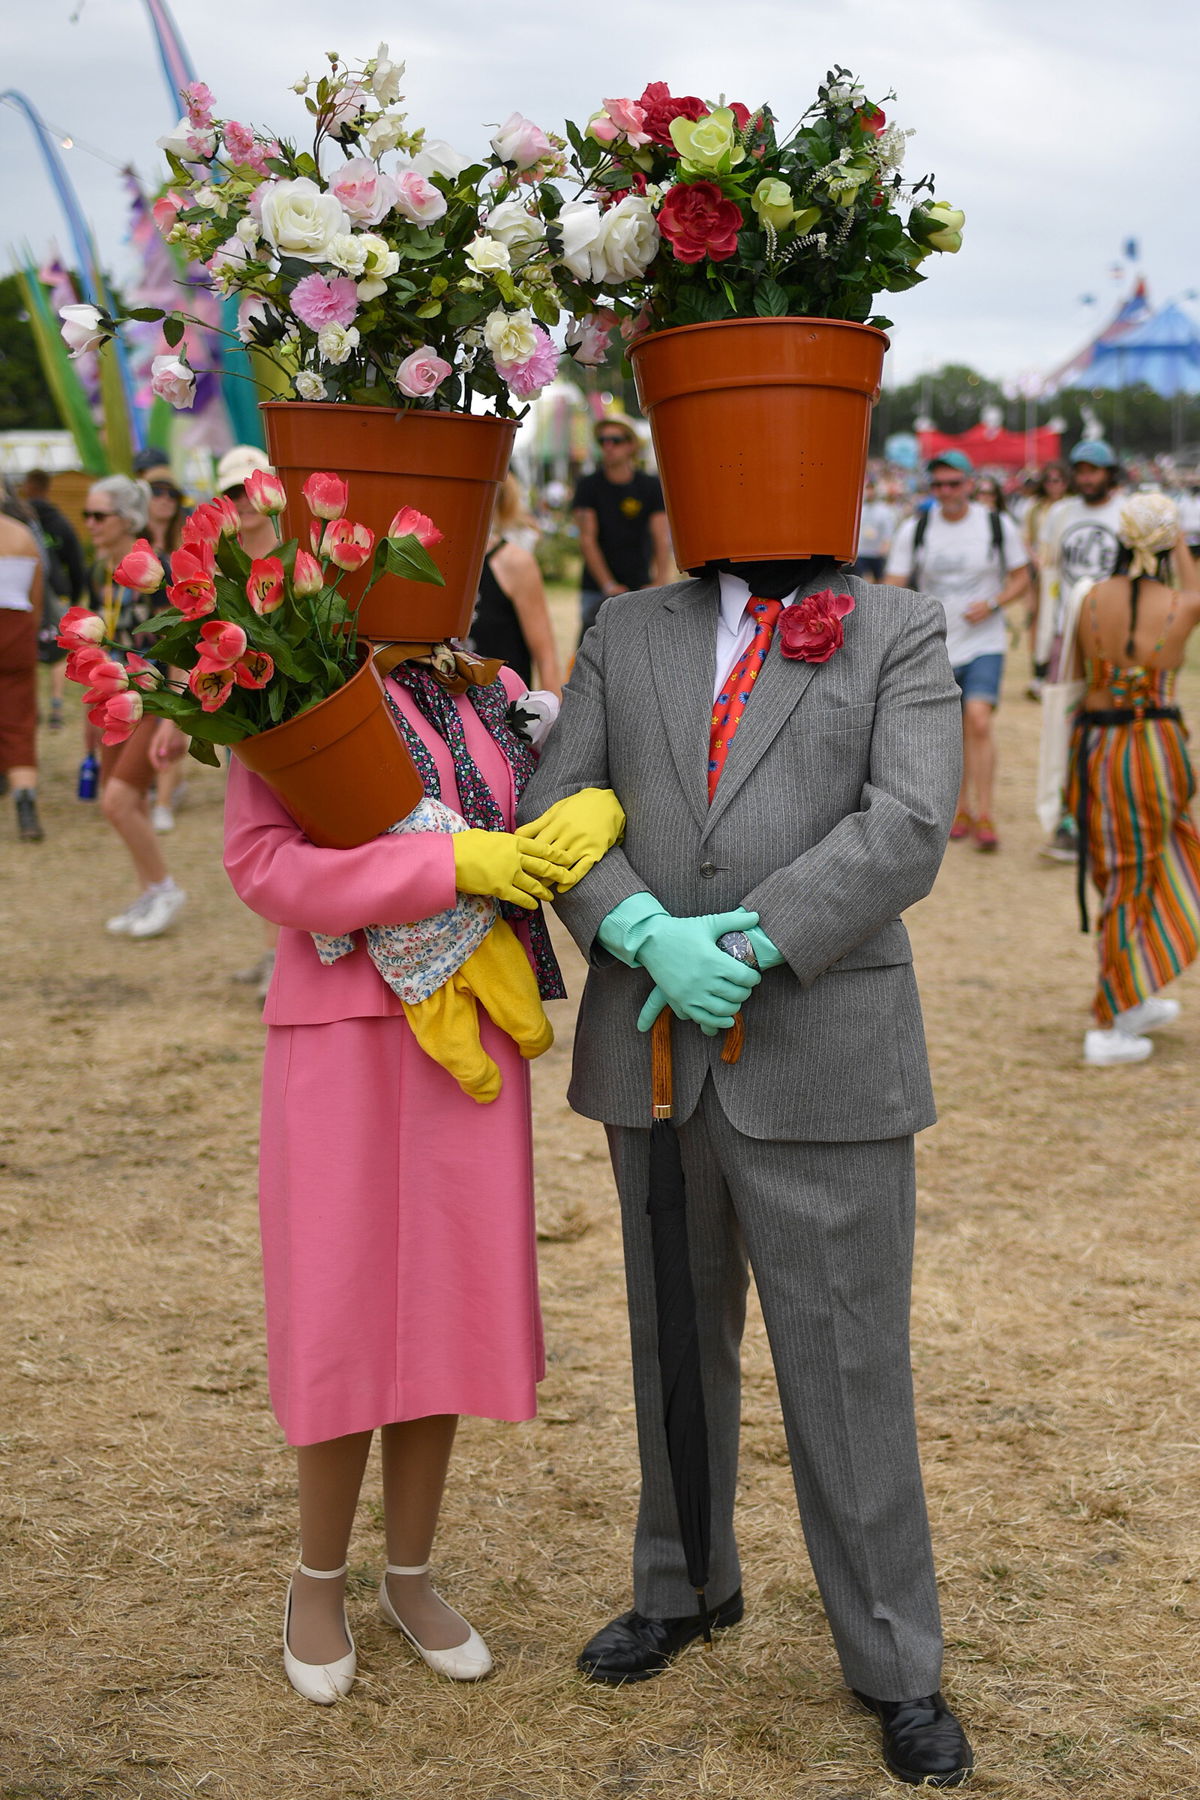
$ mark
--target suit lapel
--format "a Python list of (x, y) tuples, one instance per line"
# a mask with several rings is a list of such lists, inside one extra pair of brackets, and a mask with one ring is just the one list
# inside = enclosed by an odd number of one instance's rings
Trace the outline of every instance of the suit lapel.
[(716, 647), (718, 585), (715, 575), (692, 580), (684, 591), (677, 588), (650, 619), (647, 630), (650, 665), (666, 734), (683, 792), (699, 826), (703, 827), (708, 816), (707, 771)]
[[(777, 632), (731, 745), (711, 806), (707, 810), (705, 833), (718, 821), (767, 752), (808, 689), (820, 665), (782, 657)], [(846, 587), (840, 577), (815, 576), (804, 588), (798, 598), (825, 586)]]

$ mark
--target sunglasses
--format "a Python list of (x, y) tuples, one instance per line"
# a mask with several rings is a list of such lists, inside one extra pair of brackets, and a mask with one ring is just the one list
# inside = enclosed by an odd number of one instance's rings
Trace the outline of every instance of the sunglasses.
[(116, 515), (114, 510), (106, 510), (100, 511), (88, 509), (83, 509), (81, 517), (88, 521), (93, 521), (102, 520)]
[(935, 479), (930, 482), (931, 489), (962, 489), (965, 485), (965, 481), (961, 479), (955, 479), (939, 480)]
[(169, 497), (176, 500), (183, 499), (182, 492), (170, 482), (162, 481), (156, 481), (149, 484), (152, 496), (160, 498)]
[(236, 502), (244, 498), (246, 494), (246, 489), (244, 484), (239, 483), (227, 488), (223, 490), (223, 495), (231, 501)]
[(633, 441), (623, 434), (604, 434), (598, 436), (597, 441), (601, 446), (612, 445), (623, 445)]

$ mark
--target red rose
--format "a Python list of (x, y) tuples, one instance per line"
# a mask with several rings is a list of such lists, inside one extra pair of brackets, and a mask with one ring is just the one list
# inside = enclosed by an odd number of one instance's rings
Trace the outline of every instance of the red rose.
[(733, 113), (739, 131), (744, 131), (751, 118), (750, 110), (743, 103), (737, 102), (727, 102), (728, 109)]
[(704, 101), (694, 96), (672, 97), (665, 82), (653, 82), (648, 84), (638, 103), (646, 115), (642, 128), (654, 142), (665, 147), (673, 155), (677, 154), (670, 136), (670, 124), (678, 116), (695, 122), (709, 111)]
[(714, 261), (726, 260), (734, 254), (743, 220), (740, 207), (725, 196), (714, 182), (699, 181), (691, 184), (679, 183), (670, 190), (658, 214), (659, 231), (670, 241), (675, 258), (684, 263), (698, 263), (707, 257)]
[(785, 608), (779, 619), (778, 632), (782, 656), (817, 664), (827, 662), (844, 642), (842, 619), (854, 609), (854, 602), (849, 594), (823, 590)]
[(857, 122), (863, 130), (880, 137), (886, 127), (886, 117), (882, 109), (877, 106), (868, 106), (860, 111), (857, 116)]

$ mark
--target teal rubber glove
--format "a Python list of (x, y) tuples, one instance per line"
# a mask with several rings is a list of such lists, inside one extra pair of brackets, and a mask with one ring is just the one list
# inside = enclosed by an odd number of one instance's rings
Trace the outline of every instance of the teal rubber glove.
[(746, 934), (755, 953), (760, 970), (764, 971), (782, 965), (786, 960), (783, 954), (760, 926), (749, 928)]
[(638, 1031), (648, 1031), (665, 1005), (677, 1016), (695, 1022), (710, 1037), (732, 1026), (736, 1012), (761, 979), (759, 971), (737, 961), (718, 948), (716, 940), (727, 931), (748, 931), (758, 924), (758, 914), (740, 908), (724, 913), (678, 919), (664, 912), (643, 921), (637, 961), (652, 977), (656, 986), (638, 1016)]
[(639, 966), (638, 954), (645, 933), (643, 928), (654, 918), (668, 916), (666, 909), (648, 892), (641, 892), (630, 896), (615, 907), (601, 921), (596, 933), (599, 941), (610, 954), (630, 968)]

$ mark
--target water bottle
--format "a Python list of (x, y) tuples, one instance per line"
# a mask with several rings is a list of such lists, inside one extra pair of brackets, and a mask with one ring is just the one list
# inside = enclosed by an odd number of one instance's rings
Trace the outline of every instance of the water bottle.
[(77, 788), (77, 798), (82, 801), (96, 800), (99, 780), (99, 766), (98, 759), (92, 752), (88, 752), (79, 766)]

